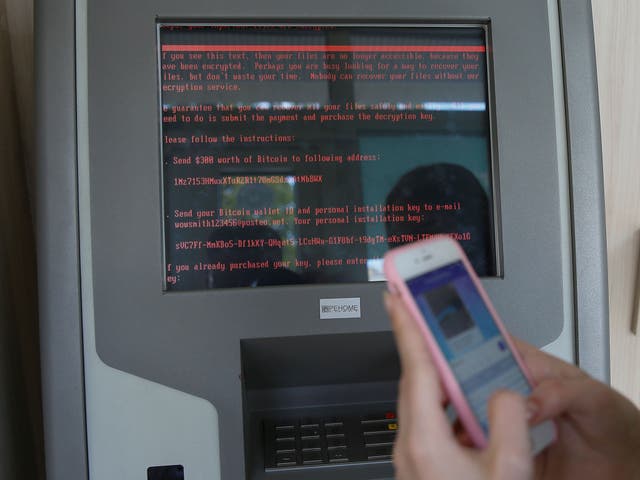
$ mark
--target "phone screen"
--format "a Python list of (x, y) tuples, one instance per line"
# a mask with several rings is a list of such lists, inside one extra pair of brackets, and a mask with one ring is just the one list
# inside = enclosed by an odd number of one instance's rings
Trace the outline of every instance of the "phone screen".
[(406, 283), (452, 370), (475, 415), (484, 431), (488, 434), (488, 420), (487, 407), (490, 396), (496, 389), (509, 389), (526, 396), (531, 392), (530, 386), (480, 294), (462, 262), (458, 261), (409, 279)]

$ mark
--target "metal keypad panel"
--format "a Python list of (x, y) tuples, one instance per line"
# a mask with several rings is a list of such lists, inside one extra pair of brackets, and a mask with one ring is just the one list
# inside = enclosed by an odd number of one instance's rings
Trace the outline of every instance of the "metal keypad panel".
[(312, 417), (268, 419), (264, 420), (265, 446), (265, 470), (270, 471), (291, 468), (302, 468), (326, 465), (333, 465), (369, 462), (389, 462), (392, 457), (392, 450), (398, 428), (397, 416), (394, 411), (382, 411), (363, 415), (321, 417)]

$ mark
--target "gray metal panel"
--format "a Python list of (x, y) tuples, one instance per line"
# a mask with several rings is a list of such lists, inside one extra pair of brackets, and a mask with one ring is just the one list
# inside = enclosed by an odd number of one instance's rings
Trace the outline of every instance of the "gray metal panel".
[(596, 68), (591, 1), (560, 0), (560, 5), (566, 84), (567, 118), (570, 153), (575, 263), (577, 334), (578, 345), (577, 356), (579, 365), (592, 375), (601, 380), (609, 382), (609, 332), (606, 242), (604, 194)]
[[(86, 444), (82, 374), (75, 148), (74, 28), (73, 2), (61, 0), (38, 8), (36, 18), (38, 83), (37, 87), (39, 172), (38, 231), (44, 410), (49, 478), (87, 479)], [(600, 378), (608, 378), (608, 336), (605, 251), (598, 114), (593, 50), (591, 46), (592, 28), (589, 3), (560, 0), (567, 79), (567, 102), (572, 160), (576, 273), (577, 316), (582, 325), (579, 332), (581, 366)], [(161, 273), (147, 275), (154, 267), (137, 268), (135, 262), (118, 269), (135, 284), (142, 284), (143, 296), (158, 303), (160, 310), (168, 308), (175, 324), (163, 335), (153, 334), (143, 344), (161, 347), (171, 336), (187, 364), (215, 359), (217, 355), (202, 355), (219, 331), (211, 326), (216, 320), (205, 315), (196, 319), (185, 319), (181, 310), (194, 304), (201, 313), (212, 312), (202, 294), (177, 295), (170, 300), (159, 295)], [(238, 363), (237, 343), (226, 347), (234, 353), (223, 359), (230, 367), (227, 376), (217, 379), (233, 388), (239, 388), (236, 377)], [(387, 326), (380, 319), (347, 322), (326, 331), (364, 331)], [(302, 334), (317, 330), (309, 319), (301, 318), (300, 325), (290, 326), (278, 319), (274, 321), (273, 329), (290, 334)], [(130, 362), (137, 365), (138, 372), (154, 368), (154, 358), (139, 358), (133, 348), (118, 361), (121, 367)], [(212, 386), (194, 387), (193, 381), (182, 378), (179, 386), (210, 398), (216, 395)], [(271, 296), (269, 291), (255, 293), (255, 304), (247, 311), (258, 317)], [(146, 253), (136, 251), (144, 262), (152, 258), (160, 271), (160, 248), (152, 242)], [(144, 306), (132, 301), (134, 294), (119, 298), (131, 307), (133, 317), (147, 313)], [(185, 370), (173, 366), (165, 374), (151, 375), (162, 382), (168, 377), (185, 375)], [(378, 307), (372, 301), (380, 288), (361, 287), (362, 295), (368, 299), (370, 308)], [(239, 331), (263, 331), (258, 322), (241, 320)], [(192, 328), (209, 333), (190, 341), (183, 328)], [(112, 214), (95, 217), (107, 222), (105, 229), (113, 228), (118, 219)], [(383, 12), (388, 15), (403, 16), (403, 5), (393, 5)], [(227, 7), (238, 15), (247, 15), (244, 1)], [(344, 287), (322, 288), (323, 295), (341, 295)], [(137, 76), (131, 88), (153, 91)], [(108, 328), (113, 310), (107, 308), (99, 312)], [(313, 297), (310, 288), (300, 287), (295, 296)], [(147, 214), (148, 198), (142, 198), (136, 210)], [(158, 233), (159, 216), (144, 236)], [(217, 295), (218, 301), (233, 300), (239, 293)], [(177, 15), (189, 8), (185, 6), (168, 7)], [(496, 90), (510, 94), (510, 87), (503, 82)], [(356, 4), (344, 13), (360, 16)], [(269, 15), (271, 9), (258, 7), (256, 14)], [(503, 135), (499, 140), (512, 145), (524, 139), (506, 140)], [(433, 2), (436, 10), (445, 8), (444, 2)], [(111, 262), (119, 257), (104, 256), (101, 262)], [(147, 177), (153, 183), (156, 170), (152, 168)], [(159, 279), (157, 284), (145, 285), (150, 277)], [(139, 111), (131, 106), (131, 117), (138, 118)], [(518, 233), (518, 239), (532, 232), (526, 229)], [(222, 404), (235, 401), (235, 391)], [(121, 186), (127, 187), (131, 179), (123, 178)], [(143, 43), (147, 48), (152, 40), (148, 37)], [(151, 25), (145, 24), (143, 30), (149, 33)], [(217, 8), (207, 3), (211, 13)], [(104, 279), (98, 283), (104, 286), (109, 283)], [(112, 28), (123, 27), (115, 21)], [(539, 228), (542, 237), (548, 232)], [(134, 327), (142, 326), (134, 319)], [(125, 124), (115, 130), (127, 129)], [(162, 361), (156, 367), (166, 367)], [(122, 23), (127, 17), (118, 16)]]
[(36, 90), (37, 202), (37, 233), (43, 408), (47, 478), (51, 480), (88, 479), (86, 442), (79, 276), (76, 163), (75, 94), (75, 35), (74, 2), (69, 0), (38, 2), (35, 18), (36, 46)]
[[(240, 368), (240, 339), (329, 334), (389, 330), (381, 299), (384, 284), (275, 287), (251, 290), (194, 292), (162, 294), (161, 196), (160, 191), (155, 15), (197, 18), (245, 18), (250, 11), (252, 22), (275, 17), (330, 18), (362, 19), (364, 2), (347, 3), (331, 0), (323, 3), (274, 1), (267, 4), (245, 0), (226, 4), (195, 0), (187, 2), (89, 2), (88, 13), (89, 150), (91, 167), (91, 200), (96, 338), (98, 354), (108, 365), (210, 400), (220, 412), (222, 478), (242, 478), (243, 451)], [(511, 330), (541, 346), (555, 339), (562, 328), (563, 309), (557, 153), (547, 5), (543, 2), (497, 0), (448, 2), (441, 0), (428, 3), (407, 0), (397, 3), (374, 1), (366, 4), (369, 19), (492, 19), (498, 133), (505, 268), (505, 277), (484, 282)], [(335, 321), (318, 321), (318, 298), (361, 296), (363, 319)], [(523, 17), (536, 28), (523, 29), (514, 19)]]

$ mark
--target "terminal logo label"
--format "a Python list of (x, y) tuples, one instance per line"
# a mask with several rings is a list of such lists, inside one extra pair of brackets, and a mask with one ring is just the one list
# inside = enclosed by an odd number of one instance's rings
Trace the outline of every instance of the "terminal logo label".
[(359, 296), (354, 298), (340, 298), (320, 299), (320, 319), (356, 318), (361, 318), (361, 311), (360, 300)]

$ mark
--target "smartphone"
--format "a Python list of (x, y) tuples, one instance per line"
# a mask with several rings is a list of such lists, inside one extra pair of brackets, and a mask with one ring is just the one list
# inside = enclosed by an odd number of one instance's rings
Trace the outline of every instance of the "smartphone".
[[(388, 251), (384, 259), (384, 270), (390, 289), (400, 295), (423, 332), (446, 392), (470, 438), (478, 448), (486, 446), (488, 437), (488, 400), (497, 389), (509, 389), (526, 397), (532, 392), (532, 380), (463, 250), (455, 240), (445, 236), (402, 246)], [(533, 456), (541, 451), (555, 439), (555, 425), (550, 420), (530, 428), (530, 435)]]

